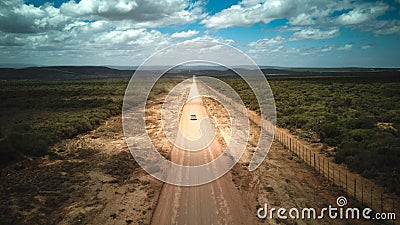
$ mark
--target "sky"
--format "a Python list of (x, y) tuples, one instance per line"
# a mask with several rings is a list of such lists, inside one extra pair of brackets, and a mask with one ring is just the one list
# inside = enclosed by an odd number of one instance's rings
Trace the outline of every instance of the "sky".
[(250, 0), (233, 1), (226, 0), (76, 0), (0, 0), (0, 65), (24, 64), (29, 65), (103, 65), (134, 66), (139, 65), (156, 51), (176, 43), (198, 40), (205, 40), (219, 42), (234, 46), (250, 56), (257, 64), (265, 66), (300, 67), (400, 67), (400, 0)]

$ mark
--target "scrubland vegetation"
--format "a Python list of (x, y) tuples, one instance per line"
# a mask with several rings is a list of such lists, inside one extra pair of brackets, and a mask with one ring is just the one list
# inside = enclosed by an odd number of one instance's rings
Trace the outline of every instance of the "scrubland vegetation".
[[(63, 139), (70, 138), (82, 133), (92, 130), (109, 117), (120, 114), (125, 90), (129, 79), (119, 79), (62, 80), (0, 80), (0, 165), (6, 165), (11, 162), (16, 161), (28, 156), (40, 156), (51, 153), (49, 149), (53, 144)], [(172, 78), (170, 79), (161, 79), (150, 94), (149, 99), (164, 93), (182, 80)]]
[(43, 80), (39, 81), (19, 80), (8, 80), (0, 81), (0, 126), (1, 141), (0, 142), (1, 160), (3, 164), (8, 162), (17, 160), (25, 156), (39, 156), (47, 154), (50, 146), (60, 140), (73, 137), (81, 133), (89, 131), (93, 129), (110, 116), (119, 114), (121, 110), (121, 104), (125, 87), (127, 83), (127, 79), (115, 80), (106, 79), (108, 80)]
[[(373, 178), (392, 191), (400, 192), (400, 132), (400, 78), (387, 77), (349, 78), (337, 78), (333, 77), (321, 78), (304, 77), (306, 78), (270, 78), (269, 82), (274, 94), (277, 110), (277, 122), (279, 126), (289, 129), (301, 137), (311, 142), (324, 142), (324, 150), (333, 149), (325, 152), (329, 155), (333, 155), (336, 163), (345, 163), (349, 169), (369, 178)], [(223, 80), (235, 88), (250, 108), (257, 110), (258, 106), (251, 92), (240, 79), (227, 78)]]
[[(352, 170), (377, 181), (392, 191), (400, 192), (400, 86), (400, 77), (366, 77), (324, 77), (270, 78), (269, 82), (275, 97), (277, 111), (278, 125), (288, 129), (310, 142), (323, 142), (325, 153), (334, 157), (336, 163), (344, 163)], [(102, 122), (111, 116), (120, 114), (124, 92), (128, 82), (127, 78), (113, 79), (67, 80), (0, 80), (0, 161), (2, 166), (22, 158), (50, 154), (49, 149), (54, 143), (94, 129)], [(236, 90), (250, 109), (257, 111), (258, 105), (250, 89), (240, 78), (221, 78)], [(153, 98), (166, 92), (183, 79), (179, 78), (167, 78), (159, 81), (148, 98)]]

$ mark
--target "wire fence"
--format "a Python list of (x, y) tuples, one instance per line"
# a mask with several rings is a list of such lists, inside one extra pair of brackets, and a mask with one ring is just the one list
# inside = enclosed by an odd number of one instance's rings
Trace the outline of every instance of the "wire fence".
[[(383, 213), (396, 213), (400, 199), (396, 194), (390, 193), (386, 193), (382, 187), (358, 174), (348, 171), (347, 167), (335, 163), (324, 154), (322, 153), (320, 148), (311, 146), (308, 142), (300, 140), (285, 129), (276, 127), (275, 125), (267, 120), (262, 120), (260, 116), (253, 111), (247, 110), (247, 115), (250, 121), (251, 121), (269, 133), (274, 135), (275, 140), (283, 145), (282, 146), (300, 159), (309, 166), (316, 172), (325, 177), (330, 184), (336, 187), (348, 197), (350, 197), (359, 202), (363, 206), (368, 207), (376, 212)], [(221, 97), (230, 104), (240, 109), (240, 105), (207, 85), (201, 82), (205, 87)], [(395, 225), (395, 219), (390, 221)]]
[[(314, 170), (326, 178), (327, 178), (328, 182), (341, 190), (346, 195), (360, 202), (362, 206), (368, 207), (374, 210), (375, 212), (396, 213), (399, 198), (393, 194), (389, 194), (384, 192), (383, 188), (377, 185), (371, 181), (362, 177), (358, 174), (353, 173), (348, 171), (344, 165), (339, 165), (335, 163), (327, 157), (317, 148), (311, 146), (307, 143), (304, 143), (284, 129), (280, 128), (276, 128), (275, 135), (275, 140), (282, 144), (283, 147), (295, 155)], [(395, 220), (392, 221), (394, 224)]]

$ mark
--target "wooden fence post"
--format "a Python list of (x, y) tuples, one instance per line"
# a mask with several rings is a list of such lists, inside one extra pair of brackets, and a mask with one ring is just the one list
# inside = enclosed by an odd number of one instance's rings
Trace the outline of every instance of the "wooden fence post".
[(356, 194), (356, 179), (354, 179), (354, 198), (357, 199)]
[(288, 148), (288, 141), (289, 143), (288, 139), (289, 141), (289, 136), (286, 136), (286, 148)]
[(306, 164), (308, 164), (308, 160), (307, 157), (308, 153), (308, 149), (306, 147), (305, 150), (305, 159), (302, 160), (304, 160)]
[[(396, 199), (392, 198), (392, 211), (394, 214), (395, 210), (395, 200)], [(393, 222), (395, 221), (394, 219)], [(371, 208), (372, 208), (372, 207), (371, 206)]]
[(364, 192), (363, 194), (364, 190), (364, 186), (362, 182), (361, 183), (361, 204), (363, 207), (364, 203)]
[(314, 156), (314, 170), (316, 170), (316, 162), (315, 153), (313, 154)]
[(328, 171), (327, 169), (328, 175), (328, 183), (330, 180), (330, 171), (329, 160), (328, 162)]
[(373, 190), (371, 185), (370, 191), (371, 189), (370, 194), (370, 207), (373, 208)]
[(318, 154), (318, 171), (320, 174), (320, 156)]

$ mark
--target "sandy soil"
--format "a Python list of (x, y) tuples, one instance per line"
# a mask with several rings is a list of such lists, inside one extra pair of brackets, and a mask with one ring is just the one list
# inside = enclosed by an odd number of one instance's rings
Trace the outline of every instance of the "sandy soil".
[[(137, 165), (127, 149), (123, 136), (120, 117), (113, 117), (94, 131), (60, 143), (54, 146), (53, 153), (44, 157), (25, 160), (1, 170), (0, 179), (0, 224), (150, 224), (163, 184), (146, 173)], [(231, 178), (240, 195), (243, 204), (256, 216), (257, 209), (266, 203), (271, 207), (299, 208), (310, 207), (320, 208), (335, 204), (340, 192), (333, 187), (320, 175), (316, 173), (290, 152), (277, 143), (274, 143), (265, 161), (255, 172), (247, 171), (248, 160), (256, 139), (258, 127), (252, 124), (251, 142), (245, 156), (231, 171)], [(149, 112), (146, 117), (149, 134), (154, 137), (155, 144), (162, 154), (169, 158), (171, 146), (160, 130), (161, 119), (158, 113), (162, 104), (162, 98), (148, 103)], [(257, 220), (257, 224), (374, 224), (373, 221), (341, 220), (286, 220), (268, 219), (266, 220)], [(222, 135), (229, 134), (230, 127), (226, 125), (227, 118), (219, 104), (205, 99), (205, 105)], [(357, 207), (357, 203), (349, 200), (349, 205)], [(224, 142), (222, 137), (219, 141)]]
[(113, 117), (94, 131), (60, 143), (53, 148), (54, 154), (45, 157), (28, 160), (18, 163), (1, 171), (1, 181), (0, 196), (1, 200), (0, 213), (1, 224), (149, 224), (153, 209), (156, 203), (162, 183), (150, 176), (137, 165), (126, 146), (123, 136), (120, 117)]
[[(191, 225), (218, 224), (222, 225), (227, 224), (253, 224), (255, 220), (250, 211), (243, 204), (238, 191), (232, 181), (231, 174), (229, 173), (209, 183), (198, 186), (187, 187), (165, 184), (163, 188), (155, 211), (152, 220), (152, 224), (174, 224)], [(192, 166), (201, 165), (212, 161), (222, 154), (223, 147), (218, 140), (214, 139), (211, 144), (207, 146), (208, 140), (200, 138), (212, 133), (211, 125), (203, 123), (204, 129), (200, 130), (200, 122), (208, 116), (201, 97), (190, 100), (186, 103), (182, 110), (179, 123), (179, 128), (183, 136), (178, 135), (175, 144), (191, 150), (196, 146), (201, 146), (198, 151), (186, 151), (174, 146), (171, 152), (171, 161), (181, 165), (188, 165)], [(201, 174), (189, 173), (182, 171), (178, 171), (173, 176), (191, 179), (200, 179), (201, 175), (208, 172), (210, 174), (217, 171), (211, 169), (210, 171), (202, 171)], [(193, 83), (189, 96), (198, 96), (197, 86)], [(224, 155), (223, 164), (232, 159)], [(196, 115), (196, 120), (191, 119), (192, 114)]]
[[(319, 209), (330, 206), (328, 205), (336, 206), (336, 198), (342, 195), (339, 190), (331, 186), (323, 176), (315, 172), (300, 159), (283, 147), (278, 143), (274, 142), (266, 159), (258, 169), (253, 172), (247, 170), (250, 157), (243, 157), (231, 172), (232, 174), (232, 179), (240, 193), (243, 200), (256, 217), (257, 209), (267, 203), (269, 208), (278, 208), (282, 207), (288, 209), (294, 207), (300, 209), (308, 207), (312, 207)], [(264, 220), (258, 220), (258, 224), (380, 224), (373, 221), (343, 220), (333, 220), (329, 219), (319, 220), (291, 220), (268, 219)], [(223, 107), (216, 102), (210, 99), (205, 99), (205, 103), (212, 118), (216, 121), (221, 121), (215, 123), (222, 133), (229, 133), (229, 126), (227, 126), (227, 115), (223, 113)], [(253, 122), (251, 128), (250, 142), (244, 155), (250, 155), (254, 150), (258, 139), (260, 130)], [(348, 205), (354, 207), (358, 206), (358, 203), (349, 199)]]

